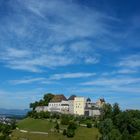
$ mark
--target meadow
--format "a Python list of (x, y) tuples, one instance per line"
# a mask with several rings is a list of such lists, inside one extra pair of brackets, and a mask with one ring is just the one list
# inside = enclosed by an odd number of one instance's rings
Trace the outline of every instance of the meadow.
[[(19, 122), (18, 125), (19, 130), (14, 130), (12, 134), (11, 135), (11, 140), (44, 140), (97, 140), (99, 135), (98, 129), (94, 128), (88, 128), (79, 126), (76, 130), (75, 136), (72, 138), (67, 138), (67, 136), (63, 136), (63, 134), (61, 133), (55, 132), (57, 131), (51, 131), (54, 129), (55, 123), (44, 119), (45, 120), (35, 119), (28, 118)], [(49, 134), (44, 134), (32, 133), (33, 131), (40, 132), (46, 132)], [(26, 130), (29, 132), (20, 132), (20, 130)], [(65, 126), (60, 126), (61, 129), (64, 129), (61, 127), (67, 127)]]

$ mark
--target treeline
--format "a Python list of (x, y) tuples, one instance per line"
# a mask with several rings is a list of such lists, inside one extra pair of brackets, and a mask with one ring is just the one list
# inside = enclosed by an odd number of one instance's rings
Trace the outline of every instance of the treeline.
[(78, 124), (87, 124), (96, 122), (96, 121), (100, 119), (96, 117), (91, 117), (83, 116), (68, 114), (63, 114), (55, 112), (51, 112), (45, 111), (47, 112), (41, 111), (42, 112), (37, 112), (34, 110), (29, 112), (28, 111), (27, 117), (33, 118), (36, 119), (47, 119), (52, 120), (50, 119), (55, 120), (61, 120), (61, 123), (64, 125), (68, 125), (70, 121), (74, 121)]
[(13, 120), (10, 124), (2, 123), (0, 123), (0, 132), (1, 136), (0, 134), (0, 140), (10, 140), (9, 134), (10, 135), (12, 133), (12, 129), (13, 131), (16, 127), (16, 122)]
[(100, 121), (97, 122), (96, 125), (99, 129), (99, 130), (102, 135), (100, 139), (101, 140), (140, 140), (140, 111), (138, 110), (131, 110), (121, 111), (119, 106), (116, 102), (112, 107), (110, 104), (105, 104), (102, 109), (102, 114), (100, 117)]
[(48, 105), (50, 101), (54, 96), (52, 93), (48, 93), (44, 95), (43, 99), (42, 99), (39, 101), (35, 101), (34, 103), (30, 103), (30, 108), (34, 110), (36, 110), (34, 109), (38, 106), (48, 106)]

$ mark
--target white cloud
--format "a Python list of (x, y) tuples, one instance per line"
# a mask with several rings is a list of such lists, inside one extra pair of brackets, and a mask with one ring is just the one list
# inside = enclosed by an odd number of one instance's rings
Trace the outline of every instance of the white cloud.
[(16, 59), (27, 58), (31, 55), (31, 52), (27, 50), (23, 49), (11, 48), (6, 48), (5, 50), (0, 52), (0, 55), (1, 59), (6, 60), (11, 60), (12, 58), (12, 60)]
[(5, 51), (7, 51), (6, 54), (7, 52), (8, 56), (12, 58), (12, 57), (19, 58), (28, 57), (30, 54), (30, 52), (26, 50), (24, 50), (13, 48), (9, 48)]
[(135, 68), (136, 68), (140, 67), (140, 55), (139, 54), (137, 55), (131, 55), (127, 57), (122, 58), (121, 60), (117, 65), (117, 66), (122, 67)]
[(93, 47), (90, 41), (77, 41), (79, 42), (74, 42), (74, 43), (70, 45), (70, 50), (76, 53), (86, 53), (91, 51), (92, 49), (93, 51)]
[(30, 53), (25, 51), (26, 50), (13, 49), (9, 49), (9, 48), (4, 52), (0, 53), (1, 58), (0, 58), (3, 63), (5, 63), (6, 66), (12, 69), (16, 69), (25, 70), (33, 72), (42, 72), (41, 67), (48, 67), (48, 68), (60, 66), (65, 66), (71, 64), (73, 64), (75, 59), (70, 57), (66, 55), (62, 56), (62, 55), (53, 54), (49, 52), (45, 54), (46, 53), (39, 53), (39, 55), (35, 52), (31, 52), (31, 50), (30, 49)]
[[(40, 4), (40, 1), (38, 0), (34, 1), (32, 0), (28, 1), (26, 0), (22, 2), (21, 2), (28, 10), (36, 16), (39, 16), (44, 18), (48, 27), (51, 31), (53, 38), (53, 40), (55, 40), (59, 41), (72, 39), (76, 37), (87, 37), (93, 35), (101, 35), (102, 33), (106, 33), (107, 31), (102, 23), (101, 21), (100, 23), (100, 19), (105, 19), (103, 18), (110, 20), (114, 20), (114, 18), (108, 18), (108, 16), (93, 10), (91, 10), (86, 7), (82, 7), (78, 5), (73, 2), (61, 0), (52, 0), (54, 1), (46, 0), (48, 1), (43, 0)], [(51, 22), (49, 19), (50, 16), (52, 16), (56, 18), (56, 22)], [(57, 5), (61, 5), (60, 7)], [(83, 19), (84, 16), (84, 21)], [(83, 21), (81, 22), (78, 21)]]
[(93, 63), (91, 64), (97, 63), (99, 62), (99, 58), (96, 58), (96, 55), (91, 57), (92, 56), (87, 57), (88, 53), (83, 54), (81, 55), (74, 53), (67, 49), (67, 51), (63, 48), (56, 46), (54, 46), (48, 50), (44, 48), (44, 52), (35, 52), (32, 50), (28, 51), (21, 49), (23, 50), (21, 50), (14, 48), (6, 49), (4, 52), (0, 53), (1, 58), (0, 58), (1, 60), (5, 65), (6, 66), (12, 69), (27, 70), (27, 71), (36, 72), (42, 72), (42, 67), (45, 67), (50, 68), (64, 66), (81, 63)]
[(115, 66), (119, 69), (110, 73), (111, 74), (138, 74), (139, 73), (140, 63), (140, 55), (138, 54), (133, 54), (120, 58), (119, 62), (118, 62)]
[[(129, 92), (130, 95), (133, 95), (133, 93), (138, 94), (140, 93), (140, 88), (138, 87), (130, 87), (116, 86), (117, 87), (113, 86), (107, 87), (106, 86), (101, 88), (102, 87), (95, 87), (97, 88), (93, 87), (88, 87), (84, 86), (86, 87), (76, 88), (77, 89), (73, 90), (73, 93), (80, 93), (78, 94), (86, 93), (91, 94), (92, 97), (94, 93), (96, 95), (94, 96), (104, 97), (102, 96), (108, 97), (111, 95), (109, 94), (113, 94), (116, 98), (117, 95), (118, 97), (120, 93), (122, 94), (126, 94), (126, 96)], [(111, 98), (113, 97), (110, 97), (110, 99)]]
[(50, 77), (50, 79), (55, 80), (65, 79), (76, 78), (84, 78), (94, 76), (97, 74), (95, 73), (64, 73), (62, 74), (55, 74)]
[(30, 84), (34, 83), (45, 84), (55, 84), (56, 82), (56, 80), (66, 79), (79, 78), (84, 78), (91, 77), (96, 75), (96, 73), (91, 73), (79, 72), (77, 73), (63, 73), (50, 75), (48, 78), (42, 77), (32, 78), (34, 77), (29, 77), (21, 79), (14, 80), (10, 80), (9, 83), (16, 85), (21, 84)]
[(124, 94), (128, 94), (132, 95), (135, 94), (139, 94), (140, 92), (140, 78), (131, 77), (121, 76), (115, 77), (117, 76), (113, 77), (108, 77), (108, 76), (106, 77), (101, 77), (97, 78), (94, 80), (89, 81), (81, 83), (82, 87), (77, 88), (76, 92), (81, 93), (79, 92), (84, 93), (93, 93), (101, 95), (108, 96), (111, 94), (115, 96), (118, 96)]
[(88, 64), (95, 64), (99, 62), (99, 58), (97, 57), (88, 57), (85, 59), (85, 63)]
[[(32, 72), (43, 72), (42, 68), (51, 68), (76, 64), (95, 64), (100, 61), (99, 54), (95, 50), (95, 46), (91, 40), (86, 38), (98, 38), (111, 34), (107, 26), (104, 26), (107, 24), (106, 21), (117, 21), (115, 18), (104, 14), (94, 9), (90, 9), (84, 6), (76, 4), (75, 2), (60, 0), (61, 1), (55, 0), (43, 0), (40, 2), (39, 0), (33, 1), (35, 0), (26, 1), (28, 0), (21, 1), (17, 0), (14, 4), (11, 2), (10, 8), (15, 10), (15, 14), (11, 14), (11, 15), (8, 19), (4, 19), (6, 24), (2, 25), (0, 24), (2, 32), (1, 38), (5, 38), (2, 40), (6, 40), (7, 46), (0, 49), (3, 51), (3, 55), (0, 54), (0, 61), (2, 61), (4, 65), (12, 69), (26, 70)], [(11, 39), (12, 39), (14, 43), (11, 43)]]
[(126, 77), (122, 76), (124, 77), (113, 77), (115, 78), (109, 77), (103, 78), (99, 78), (95, 80), (82, 83), (81, 84), (81, 85), (90, 86), (90, 85), (95, 86), (106, 86), (110, 88), (113, 86), (115, 87), (118, 86), (123, 86), (133, 84), (139, 84), (140, 82), (140, 78), (136, 78)]
[(139, 72), (137, 70), (127, 69), (121, 69), (119, 70), (115, 73), (122, 74), (131, 74)]
[(27, 84), (31, 83), (38, 82), (46, 80), (45, 78), (25, 78), (27, 79), (18, 80), (14, 80), (8, 81), (12, 84), (16, 84), (14, 85), (21, 84)]

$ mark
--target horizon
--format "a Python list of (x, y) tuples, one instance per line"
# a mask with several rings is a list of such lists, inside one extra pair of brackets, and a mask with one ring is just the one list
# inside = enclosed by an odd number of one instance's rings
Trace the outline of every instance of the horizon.
[(0, 108), (19, 109), (28, 109), (30, 103), (43, 98), (44, 93), (62, 93), (67, 97), (73, 94), (80, 96), (89, 97), (94, 101), (100, 98), (105, 98), (106, 101), (112, 104), (116, 102), (120, 105), (121, 109), (140, 109), (140, 25), (140, 0), (127, 0), (127, 2), (120, 0), (110, 0), (106, 1), (102, 0), (84, 0), (86, 1), (78, 0), (28, 0), (7, 0), (9, 1), (1, 0), (0, 7), (0, 80)]

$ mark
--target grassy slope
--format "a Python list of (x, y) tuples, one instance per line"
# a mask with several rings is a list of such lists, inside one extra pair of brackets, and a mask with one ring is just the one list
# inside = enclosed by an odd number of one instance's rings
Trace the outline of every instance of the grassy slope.
[(19, 129), (21, 129), (31, 131), (40, 131), (47, 132), (52, 128), (54, 128), (54, 123), (50, 122), (46, 120), (36, 119), (26, 118), (28, 119), (25, 119), (19, 122), (18, 125)]
[(14, 131), (12, 135), (12, 140), (19, 140), (19, 138), (25, 138), (31, 140), (96, 140), (97, 136), (99, 133), (97, 129), (95, 128), (89, 128), (79, 127), (76, 131), (76, 136), (75, 134), (74, 138), (69, 138), (65, 137), (61, 134), (60, 133), (56, 133), (52, 132), (54, 133), (49, 132), (49, 130), (54, 127), (54, 124), (50, 122), (49, 122), (46, 120), (38, 120), (30, 119), (26, 119), (24, 120), (18, 123), (20, 124), (18, 125), (20, 129), (23, 129), (33, 131), (41, 131), (48, 132), (50, 133), (47, 135), (36, 134), (22, 133), (17, 130)]

